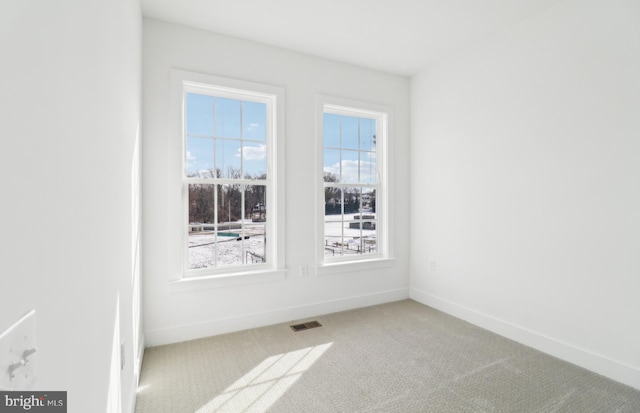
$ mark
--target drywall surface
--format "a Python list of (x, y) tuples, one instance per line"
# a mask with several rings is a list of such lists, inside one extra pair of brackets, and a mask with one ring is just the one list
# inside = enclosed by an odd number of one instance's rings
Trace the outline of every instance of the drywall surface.
[[(409, 147), (409, 79), (359, 68), (234, 38), (146, 18), (143, 23), (143, 260), (145, 337), (148, 346), (194, 338), (369, 304), (408, 297)], [(282, 87), (285, 95), (286, 245), (287, 279), (236, 286), (229, 286), (180, 292), (170, 291), (169, 281), (181, 275), (169, 259), (181, 245), (178, 235), (171, 230), (182, 202), (179, 191), (170, 191), (172, 151), (181, 137), (171, 133), (172, 108), (170, 90), (171, 68)], [(390, 200), (394, 225), (390, 235), (395, 239), (395, 260), (390, 267), (320, 276), (301, 276), (300, 266), (314, 267), (315, 261), (315, 188), (317, 176), (315, 169), (315, 99), (318, 94), (334, 96), (393, 107), (395, 126), (391, 134), (392, 165), (391, 182), (394, 197)]]
[(640, 259), (640, 39), (640, 9), (635, 1), (565, 1), (411, 78), (412, 154), (411, 158), (412, 188), (411, 277), (412, 297), (494, 329), (559, 356), (640, 388)]
[[(139, 2), (127, 0), (87, 0), (35, 1), (5, 0), (0, 3), (0, 49), (3, 55), (0, 70), (0, 169), (3, 195), (0, 205), (0, 332), (4, 330), (30, 309), (36, 309), (37, 363), (37, 381), (33, 389), (68, 391), (68, 412), (131, 411), (135, 374), (133, 365), (135, 325), (133, 305), (134, 251), (134, 148), (139, 126), (141, 18)], [(125, 368), (120, 372), (119, 359), (113, 361), (115, 338), (125, 342)]]

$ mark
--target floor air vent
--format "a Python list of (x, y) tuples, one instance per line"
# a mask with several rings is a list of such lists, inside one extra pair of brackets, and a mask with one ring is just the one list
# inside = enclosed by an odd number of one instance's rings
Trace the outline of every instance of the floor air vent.
[(290, 326), (293, 331), (296, 332), (305, 330), (322, 326), (318, 321), (312, 321), (304, 323), (293, 325)]

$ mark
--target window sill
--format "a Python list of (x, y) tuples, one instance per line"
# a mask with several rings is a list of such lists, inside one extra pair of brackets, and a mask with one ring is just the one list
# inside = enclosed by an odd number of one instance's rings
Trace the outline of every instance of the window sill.
[(210, 276), (190, 277), (170, 281), (169, 286), (170, 293), (186, 292), (214, 288), (243, 285), (258, 283), (267, 281), (282, 280), (286, 278), (286, 269), (281, 269), (277, 270), (252, 271), (242, 272), (237, 272), (226, 274), (219, 274)]
[(395, 263), (395, 258), (377, 258), (368, 260), (336, 262), (327, 263), (320, 265), (316, 268), (316, 275), (320, 276), (331, 275), (335, 275), (350, 272), (374, 270), (392, 267)]

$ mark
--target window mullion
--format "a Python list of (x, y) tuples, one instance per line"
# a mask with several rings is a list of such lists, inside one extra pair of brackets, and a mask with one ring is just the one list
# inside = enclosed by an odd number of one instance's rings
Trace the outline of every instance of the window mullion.
[(344, 190), (345, 189), (341, 190), (341, 224), (342, 222), (341, 229), (341, 256), (344, 255), (344, 229), (345, 219), (344, 212), (345, 198), (345, 194)]
[(215, 245), (214, 250), (214, 266), (217, 266), (218, 256), (218, 250), (217, 246), (219, 229), (218, 226), (219, 221), (218, 216), (218, 192), (220, 189), (220, 185), (214, 183), (214, 194), (213, 192), (214, 200), (214, 227), (215, 231), (214, 238)]
[(217, 121), (216, 110), (217, 104), (218, 99), (214, 97), (213, 100), (212, 116), (213, 128), (213, 156), (212, 175), (214, 178), (218, 178), (217, 151), (217, 142), (218, 140), (216, 131), (217, 129)]
[(240, 102), (240, 155), (240, 174), (241, 178), (245, 178), (244, 163), (244, 142), (243, 137), (244, 133), (243, 122), (243, 106), (244, 106), (243, 102)]
[(241, 251), (242, 263), (245, 264), (247, 263), (246, 251), (245, 238), (245, 196), (246, 188), (244, 184), (239, 186), (241, 194), (240, 200), (241, 200), (240, 210), (241, 212), (240, 216), (241, 228), (240, 234), (241, 240)]

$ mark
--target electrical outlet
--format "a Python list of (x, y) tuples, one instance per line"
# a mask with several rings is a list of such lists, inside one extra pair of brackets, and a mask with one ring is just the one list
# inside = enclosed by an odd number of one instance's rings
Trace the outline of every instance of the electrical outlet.
[(35, 334), (36, 330), (35, 310), (31, 310), (7, 330), (0, 335), (0, 390), (12, 390), (16, 391), (23, 390), (29, 390), (33, 388), (36, 380), (36, 367), (37, 351)]
[(430, 258), (432, 259), (429, 259), (429, 270), (433, 272), (437, 271), (436, 270), (436, 260), (434, 258)]
[(300, 275), (301, 277), (305, 277), (309, 276), (309, 269), (308, 265), (304, 265), (300, 266)]

